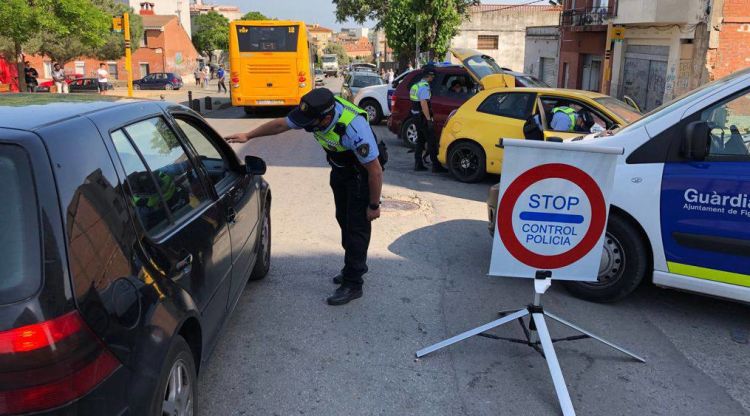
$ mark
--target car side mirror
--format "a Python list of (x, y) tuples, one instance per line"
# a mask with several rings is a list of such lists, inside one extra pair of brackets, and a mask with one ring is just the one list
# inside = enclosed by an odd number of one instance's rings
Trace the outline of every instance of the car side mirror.
[(266, 173), (267, 168), (266, 164), (264, 160), (258, 157), (254, 156), (245, 156), (245, 168), (247, 173), (251, 175), (262, 175)]
[(707, 121), (696, 121), (690, 123), (686, 126), (685, 133), (681, 148), (681, 152), (684, 157), (691, 160), (704, 161), (709, 152), (711, 142), (710, 129)]

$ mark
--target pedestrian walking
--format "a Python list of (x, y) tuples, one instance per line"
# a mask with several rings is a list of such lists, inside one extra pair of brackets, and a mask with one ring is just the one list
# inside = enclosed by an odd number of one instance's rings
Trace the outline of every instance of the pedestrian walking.
[(193, 74), (195, 78), (195, 84), (196, 86), (200, 86), (201, 84), (201, 80), (202, 74), (200, 68), (196, 67)]
[(38, 72), (35, 68), (31, 67), (30, 62), (25, 60), (24, 65), (24, 77), (28, 92), (35, 92), (38, 85)]
[(97, 71), (97, 80), (98, 90), (100, 95), (105, 95), (108, 88), (108, 80), (109, 74), (106, 68), (105, 63), (100, 63), (99, 68)]
[(423, 153), (425, 150), (425, 145), (432, 165), (432, 172), (437, 173), (446, 172), (446, 169), (442, 167), (437, 159), (437, 142), (435, 136), (433, 114), (431, 104), (431, 89), (430, 84), (434, 79), (436, 73), (434, 65), (428, 64), (423, 67), (421, 80), (410, 88), (410, 100), (412, 104), (411, 113), (416, 119), (416, 124), (418, 132), (418, 136), (415, 151), (415, 171), (423, 171), (427, 170), (423, 161)]
[(216, 74), (218, 82), (218, 93), (221, 93), (223, 87), (224, 93), (227, 93), (227, 89), (225, 84), (225, 80), (226, 72), (222, 64), (218, 69)]
[(342, 245), (345, 252), (343, 269), (333, 280), (339, 287), (327, 300), (328, 305), (342, 305), (362, 296), (363, 276), (368, 270), (366, 262), (371, 233), (371, 222), (380, 217), (380, 201), (383, 178), (383, 165), (387, 159), (386, 147), (379, 147), (376, 137), (367, 120), (367, 113), (353, 104), (339, 97), (335, 97), (328, 89), (318, 88), (302, 97), (300, 105), (285, 117), (270, 121), (248, 133), (238, 133), (225, 138), (230, 143), (243, 143), (255, 138), (279, 134), (292, 129), (303, 129), (312, 133), (326, 153), (327, 162), (331, 165), (330, 181), (336, 209), (336, 218), (341, 230)]
[(68, 85), (66, 81), (66, 78), (64, 70), (59, 63), (54, 63), (53, 67), (52, 76), (56, 89), (56, 93), (61, 94), (68, 94)]
[(202, 70), (203, 74), (203, 89), (207, 89), (209, 84), (210, 78), (210, 69), (208, 65), (205, 65)]
[(392, 85), (394, 81), (394, 76), (395, 76), (393, 68), (389, 68), (389, 69), (387, 72), (387, 81), (388, 85)]

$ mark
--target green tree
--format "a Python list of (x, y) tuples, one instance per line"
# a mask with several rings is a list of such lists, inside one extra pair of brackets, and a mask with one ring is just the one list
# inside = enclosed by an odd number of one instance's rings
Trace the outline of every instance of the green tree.
[(258, 11), (251, 11), (242, 16), (241, 20), (271, 20), (271, 19), (260, 12)]
[(335, 43), (331, 43), (324, 48), (324, 54), (336, 54), (339, 65), (342, 66), (349, 65), (350, 59), (345, 49), (341, 44)]
[(194, 45), (200, 52), (209, 56), (215, 50), (228, 50), (229, 20), (215, 11), (211, 11), (204, 15), (196, 16), (193, 22), (193, 28), (192, 40)]
[(38, 41), (40, 32), (50, 36), (55, 36), (62, 39), (69, 38), (75, 39), (85, 47), (95, 48), (103, 45), (105, 41), (104, 37), (109, 30), (111, 23), (110, 16), (95, 6), (92, 0), (3, 0), (0, 4), (0, 37), (5, 38), (4, 42), (12, 49), (11, 60), (18, 62), (19, 78), (19, 87), (25, 90), (25, 83), (23, 75), (23, 65), (19, 58), (22, 52), (31, 53), (39, 52), (28, 47), (36, 43), (40, 49), (44, 46)]
[[(139, 40), (143, 37), (144, 30), (142, 17), (127, 5), (114, 0), (92, 0), (97, 7), (104, 11), (108, 16), (122, 16), (123, 13), (128, 12), (129, 18), (131, 45), (131, 49), (133, 52), (139, 48), (140, 44)], [(105, 36), (105, 42), (100, 46), (91, 51), (90, 55), (102, 60), (116, 60), (124, 56), (125, 51), (124, 38), (123, 33), (109, 31)]]

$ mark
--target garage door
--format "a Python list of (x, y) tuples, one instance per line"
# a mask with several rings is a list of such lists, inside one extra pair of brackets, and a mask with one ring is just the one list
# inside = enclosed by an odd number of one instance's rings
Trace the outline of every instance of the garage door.
[(540, 58), (540, 74), (542, 81), (552, 87), (557, 87), (557, 67), (555, 64), (555, 58)]
[(640, 106), (643, 111), (649, 111), (661, 105), (664, 97), (669, 50), (669, 46), (635, 45), (627, 45), (624, 62), (623, 83), (620, 96), (628, 95)]

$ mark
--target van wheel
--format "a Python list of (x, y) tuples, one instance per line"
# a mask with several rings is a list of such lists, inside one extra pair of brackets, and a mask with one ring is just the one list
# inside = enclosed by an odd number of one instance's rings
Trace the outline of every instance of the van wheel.
[(382, 117), (382, 111), (379, 104), (374, 100), (368, 99), (360, 103), (360, 107), (368, 113), (369, 121), (371, 125), (376, 125), (381, 123)]
[(168, 352), (161, 371), (159, 385), (156, 391), (155, 399), (152, 404), (152, 415), (157, 416), (193, 415), (197, 374), (193, 355), (187, 343), (182, 336), (176, 335)]
[(633, 225), (619, 215), (613, 214), (609, 218), (600, 267), (598, 281), (594, 282), (581, 282), (567, 281), (563, 283), (570, 293), (579, 298), (595, 302), (612, 302), (622, 299), (634, 291), (643, 280), (648, 270), (649, 260), (647, 248), (641, 236)]
[(270, 268), (271, 252), (271, 228), (270, 203), (267, 202), (265, 208), (265, 214), (261, 226), (260, 233), (261, 231), (256, 263), (251, 273), (249, 280), (253, 281), (263, 279), (267, 275)]
[(408, 118), (403, 124), (401, 130), (401, 138), (405, 146), (409, 148), (415, 148), (419, 134), (417, 126), (413, 118)]
[(486, 174), (486, 157), (481, 146), (474, 142), (467, 141), (463, 141), (456, 144), (451, 147), (448, 155), (448, 167), (452, 175), (461, 182), (472, 183), (482, 180)]

